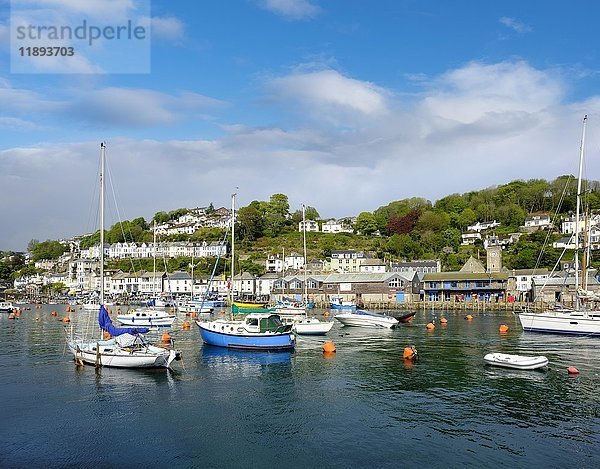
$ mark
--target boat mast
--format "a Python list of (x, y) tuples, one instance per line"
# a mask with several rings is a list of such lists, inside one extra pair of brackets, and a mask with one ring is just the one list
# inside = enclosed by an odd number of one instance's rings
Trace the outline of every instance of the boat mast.
[(236, 193), (232, 193), (232, 203), (231, 207), (232, 207), (231, 230), (231, 278), (229, 292), (228, 291), (229, 297), (229, 301), (232, 306), (233, 304), (233, 296), (234, 274), (235, 250), (234, 246), (235, 242), (234, 238), (235, 236), (235, 201)]
[(304, 264), (303, 268), (304, 272), (304, 292), (303, 301), (306, 306), (308, 300), (307, 289), (307, 259), (306, 236), (306, 227), (305, 206), (303, 203), (302, 207), (303, 223), (303, 244)]
[(101, 148), (101, 161), (100, 184), (100, 250), (99, 254), (100, 260), (100, 304), (104, 306), (104, 209), (105, 211), (104, 202), (104, 193), (105, 185), (104, 181), (105, 167), (105, 152), (106, 146), (105, 142), (101, 142), (100, 146)]
[(576, 200), (575, 238), (575, 256), (574, 260), (575, 278), (575, 288), (576, 310), (580, 307), (579, 297), (577, 293), (577, 289), (579, 285), (579, 227), (580, 207), (582, 176), (584, 152), (585, 134), (587, 119), (587, 115), (585, 115), (583, 121), (582, 137), (581, 139), (579, 163), (578, 180)]
[(154, 297), (155, 307), (156, 305), (157, 298), (156, 285), (156, 220), (154, 220), (153, 241), (153, 281), (152, 292)]

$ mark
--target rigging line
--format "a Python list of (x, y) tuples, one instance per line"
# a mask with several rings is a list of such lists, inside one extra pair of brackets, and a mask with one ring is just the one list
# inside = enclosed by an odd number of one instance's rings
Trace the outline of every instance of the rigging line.
[[(573, 179), (571, 175), (569, 175), (566, 182), (562, 193), (556, 208), (554, 215), (552, 219), (552, 226), (556, 226), (556, 222), (558, 218), (558, 211), (564, 201), (569, 184), (572, 178)], [(553, 230), (548, 230), (543, 244), (538, 255), (534, 269), (534, 271), (538, 269), (545, 250), (548, 245), (550, 236), (551, 236)], [(564, 253), (559, 256), (559, 262)]]
[[(128, 238), (123, 227), (123, 219), (121, 215), (117, 201), (116, 192), (115, 187), (113, 183), (114, 179), (109, 165), (106, 165), (106, 169), (108, 174), (108, 180), (116, 212), (120, 230), (124, 241), (126, 243), (128, 242)], [(136, 268), (133, 257), (131, 257), (130, 260), (132, 271), (135, 272)], [(134, 241), (133, 236), (129, 228), (129, 238), (131, 243), (135, 242)], [(141, 268), (141, 262), (139, 266)]]

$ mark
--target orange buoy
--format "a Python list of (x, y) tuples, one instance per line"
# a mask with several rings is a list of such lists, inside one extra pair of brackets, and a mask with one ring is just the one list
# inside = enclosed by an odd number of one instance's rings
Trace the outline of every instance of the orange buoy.
[(416, 360), (417, 356), (417, 351), (415, 347), (413, 346), (408, 346), (404, 348), (403, 355), (403, 359), (406, 360)]
[(507, 333), (509, 329), (505, 324), (501, 324), (503, 325), (500, 325), (499, 330), (500, 333)]
[(428, 330), (432, 330), (436, 327), (435, 326), (432, 322), (429, 322), (426, 326), (426, 327)]
[(56, 311), (52, 311), (51, 314), (51, 316), (57, 316), (57, 312)]
[(62, 321), (64, 323), (68, 323), (70, 322), (70, 318), (67, 316), (63, 318)]
[(473, 318), (473, 316), (469, 314), (470, 315), (465, 316), (465, 319), (468, 320), (472, 320)]
[(330, 312), (329, 311), (325, 311), (324, 314), (325, 318), (326, 317), (330, 316)]
[(323, 352), (327, 353), (331, 353), (336, 352), (336, 348), (333, 342), (329, 341), (323, 345)]
[(107, 331), (104, 331), (103, 336), (105, 340), (107, 340), (111, 338), (110, 332), (109, 334)]
[(440, 323), (445, 325), (448, 322), (446, 318), (441, 318)]
[(579, 374), (579, 370), (576, 367), (572, 366), (567, 368), (567, 371), (569, 375), (577, 375)]
[(184, 323), (183, 321), (182, 328), (184, 330), (189, 330), (190, 328), (191, 327), (189, 322), (185, 321)]
[(12, 313), (11, 312), (8, 316), (8, 319), (15, 319), (15, 315)]
[(161, 339), (162, 342), (169, 343), (171, 340), (171, 335), (167, 333), (163, 333), (165, 334), (162, 334)]

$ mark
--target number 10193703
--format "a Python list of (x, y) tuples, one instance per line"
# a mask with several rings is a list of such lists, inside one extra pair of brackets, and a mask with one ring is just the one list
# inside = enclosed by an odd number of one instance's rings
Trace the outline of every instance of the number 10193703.
[(69, 57), (74, 55), (76, 50), (72, 47), (48, 46), (46, 47), (21, 47), (18, 49), (20, 56), (35, 57), (42, 57), (46, 56), (50, 57), (57, 56)]

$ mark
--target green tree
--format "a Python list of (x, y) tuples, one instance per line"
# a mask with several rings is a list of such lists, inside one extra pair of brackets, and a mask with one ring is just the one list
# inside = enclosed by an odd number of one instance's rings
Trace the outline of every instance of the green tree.
[(263, 236), (265, 228), (265, 217), (263, 209), (260, 202), (254, 201), (247, 206), (239, 209), (236, 216), (237, 220), (236, 226), (238, 233), (238, 237), (241, 239), (255, 240), (262, 236)]
[(375, 217), (373, 213), (367, 212), (362, 212), (358, 215), (355, 227), (356, 231), (364, 235), (370, 235), (378, 230), (378, 225)]
[(66, 246), (57, 241), (48, 240), (35, 244), (32, 248), (32, 261), (38, 261), (44, 259), (57, 259), (67, 250)]
[(270, 200), (265, 206), (265, 212), (264, 216), (265, 224), (265, 234), (271, 237), (277, 236), (282, 230), (289, 217), (289, 204), (287, 196), (283, 194), (273, 194), (270, 199)]

